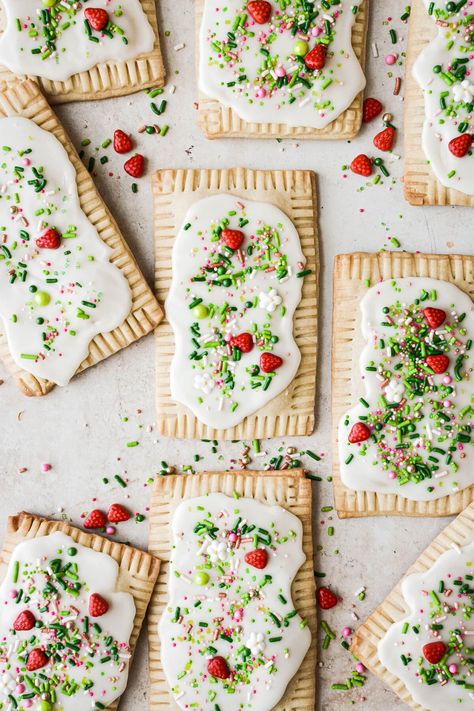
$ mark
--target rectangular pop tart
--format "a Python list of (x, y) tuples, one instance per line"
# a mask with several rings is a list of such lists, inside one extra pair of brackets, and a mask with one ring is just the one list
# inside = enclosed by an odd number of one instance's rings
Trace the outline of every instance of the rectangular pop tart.
[(165, 74), (161, 55), (155, 2), (151, 0), (96, 0), (92, 3), (79, 3), (74, 0), (2, 0), (0, 7), (0, 82), (16, 83), (18, 75), (36, 81), (52, 105), (74, 101), (104, 99), (133, 93), (146, 88), (163, 85)]
[(45, 395), (56, 384), (65, 386), (75, 374), (103, 360), (152, 331), (162, 318), (162, 313), (115, 221), (104, 203), (65, 132), (35, 83), (27, 81), (0, 88), (0, 333), (0, 357), (25, 395)]
[(136, 643), (159, 571), (159, 561), (149, 554), (99, 536), (86, 533), (63, 522), (48, 520), (26, 512), (10, 518), (0, 557), (0, 594), (1, 602), (0, 625), (0, 701), (2, 708), (23, 711), (33, 708), (43, 711), (59, 708), (69, 711), (89, 709), (116, 709), (120, 697), (126, 688), (129, 670)]
[(196, 9), (199, 89), (199, 122), (207, 138), (239, 137), (248, 138), (349, 139), (358, 134), (362, 120), (362, 92), (366, 83), (364, 72), (368, 17), (368, 0), (329, 0), (324, 6), (298, 0), (271, 1), (251, 0), (228, 0), (216, 3), (211, 0), (197, 0)]
[(335, 263), (333, 333), (333, 437), (335, 456), (334, 484), (336, 507), (341, 517), (395, 514), (418, 516), (439, 516), (457, 514), (471, 501), (474, 481), (471, 453), (474, 385), (472, 378), (474, 363), (474, 258), (470, 256), (410, 254), (386, 252), (377, 254), (358, 253), (338, 256)]
[(153, 177), (157, 294), (165, 303), (167, 320), (156, 333), (157, 392), (158, 428), (163, 435), (182, 438), (240, 439), (310, 434), (313, 430), (316, 374), (319, 265), (315, 176), (311, 171), (269, 171), (236, 168), (225, 170), (161, 170)]
[(156, 480), (152, 497), (149, 548), (165, 562), (151, 604), (149, 620), (150, 711), (197, 708), (207, 711), (250, 706), (257, 711), (311, 709), (315, 704), (316, 624), (315, 591), (312, 556), (311, 511), (311, 483), (296, 470), (290, 474), (275, 472), (237, 472), (207, 473), (191, 476), (167, 476)]

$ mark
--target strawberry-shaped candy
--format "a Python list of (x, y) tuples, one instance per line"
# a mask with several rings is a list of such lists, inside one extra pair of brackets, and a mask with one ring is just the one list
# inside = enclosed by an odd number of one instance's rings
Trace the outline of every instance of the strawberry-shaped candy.
[(396, 132), (394, 128), (390, 126), (388, 126), (376, 135), (373, 140), (373, 143), (375, 147), (382, 151), (388, 151), (392, 149)]
[(97, 593), (93, 593), (89, 599), (89, 613), (91, 616), (96, 618), (102, 616), (108, 612), (109, 608), (109, 604), (102, 596)]
[(369, 439), (371, 433), (367, 425), (361, 422), (357, 422), (352, 427), (348, 437), (349, 442), (352, 444), (360, 443)]
[(472, 138), (471, 134), (466, 133), (452, 139), (449, 143), (448, 147), (450, 151), (455, 157), (460, 158), (464, 157), (470, 149), (472, 144)]
[(132, 150), (133, 145), (130, 136), (129, 136), (121, 130), (117, 129), (114, 133), (114, 139), (113, 143), (115, 151), (120, 154), (124, 154)]
[(124, 169), (131, 177), (135, 178), (139, 178), (143, 175), (144, 169), (144, 158), (142, 154), (137, 154), (124, 163)]
[(326, 45), (322, 44), (317, 44), (305, 57), (304, 61), (307, 68), (311, 70), (320, 70), (324, 68), (326, 60), (327, 53), (327, 49)]
[(221, 237), (224, 242), (226, 246), (235, 251), (239, 249), (244, 239), (244, 235), (241, 231), (232, 229), (224, 229), (221, 233)]
[(49, 663), (49, 659), (44, 652), (40, 648), (36, 648), (29, 653), (26, 665), (27, 672), (32, 672), (44, 667)]
[(426, 364), (437, 374), (441, 374), (447, 371), (449, 364), (449, 358), (445, 355), (442, 354), (438, 355), (430, 355), (426, 357)]
[(326, 587), (320, 587), (317, 592), (318, 603), (320, 608), (324, 610), (330, 609), (337, 605), (338, 599), (334, 592)]
[(250, 0), (247, 5), (247, 10), (256, 23), (261, 24), (265, 24), (270, 20), (272, 11), (272, 7), (270, 3), (266, 0)]
[(230, 342), (231, 346), (235, 347), (243, 353), (248, 353), (253, 350), (254, 344), (253, 339), (250, 333), (245, 332), (243, 333), (231, 338)]
[(96, 529), (104, 527), (106, 525), (107, 521), (105, 514), (101, 511), (97, 509), (91, 511), (87, 517), (84, 522), (84, 528), (89, 529)]
[(245, 554), (244, 558), (245, 562), (255, 568), (259, 569), (263, 569), (267, 566), (268, 560), (268, 552), (264, 549), (256, 549)]
[(36, 244), (38, 248), (43, 249), (58, 249), (60, 246), (61, 238), (57, 230), (49, 227), (43, 231), (41, 235), (36, 239)]
[(226, 679), (230, 677), (231, 673), (226, 661), (222, 656), (216, 656), (208, 661), (207, 670), (210, 675), (216, 678), (222, 679)]
[(130, 519), (131, 515), (127, 509), (120, 504), (115, 503), (111, 505), (108, 511), (107, 518), (109, 522), (113, 523), (117, 523), (126, 521)]
[(108, 13), (104, 9), (100, 8), (86, 8), (84, 12), (85, 17), (89, 24), (91, 28), (97, 31), (100, 31), (104, 29), (108, 23), (109, 19)]
[(372, 163), (370, 159), (364, 154), (360, 154), (353, 160), (350, 167), (352, 171), (357, 174), (365, 177), (369, 177), (372, 173)]
[(423, 646), (422, 651), (423, 655), (427, 661), (431, 664), (436, 664), (442, 659), (446, 652), (447, 648), (445, 644), (439, 640), (435, 642), (428, 643)]
[(446, 318), (446, 312), (441, 309), (428, 307), (423, 310), (423, 313), (426, 321), (430, 328), (435, 329), (439, 328), (444, 322)]
[(369, 97), (364, 100), (363, 107), (363, 121), (366, 123), (370, 122), (380, 114), (382, 110), (382, 104), (378, 100), (374, 98)]
[(24, 610), (17, 616), (13, 623), (13, 629), (16, 631), (28, 631), (34, 628), (35, 624), (35, 618), (32, 612), (28, 610)]
[(268, 352), (263, 352), (260, 357), (260, 367), (263, 372), (267, 373), (272, 372), (279, 368), (283, 364), (283, 360), (281, 357), (277, 356), (272, 353)]

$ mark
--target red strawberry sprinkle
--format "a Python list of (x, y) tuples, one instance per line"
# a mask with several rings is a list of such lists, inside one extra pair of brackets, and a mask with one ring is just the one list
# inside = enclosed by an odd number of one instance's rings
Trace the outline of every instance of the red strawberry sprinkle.
[(130, 136), (125, 133), (122, 130), (118, 129), (114, 133), (114, 139), (113, 143), (115, 151), (120, 154), (124, 154), (132, 150), (133, 144)]
[(144, 158), (142, 154), (137, 154), (124, 163), (124, 169), (131, 177), (135, 178), (139, 178), (143, 175), (144, 169)]
[(445, 373), (449, 366), (449, 360), (448, 356), (441, 354), (437, 355), (430, 355), (426, 357), (426, 363), (436, 374), (440, 374)]
[(97, 31), (103, 30), (106, 26), (109, 20), (109, 15), (104, 9), (100, 8), (85, 8), (84, 13), (85, 17), (89, 24), (91, 28)]
[(49, 659), (44, 652), (40, 648), (36, 648), (29, 653), (26, 665), (27, 672), (32, 672), (37, 670), (47, 665), (49, 661)]
[(447, 648), (445, 644), (439, 640), (435, 642), (428, 643), (423, 646), (422, 651), (423, 655), (427, 661), (431, 664), (436, 664), (442, 659), (446, 652)]
[(430, 307), (426, 307), (423, 311), (424, 316), (427, 323), (432, 329), (436, 329), (440, 327), (444, 322), (446, 318), (446, 313), (444, 310)]
[(330, 609), (337, 605), (338, 599), (334, 592), (326, 587), (320, 587), (317, 592), (318, 603), (320, 608), (324, 610)]
[(279, 368), (283, 363), (283, 359), (280, 357), (269, 352), (263, 352), (260, 357), (260, 367), (263, 372), (268, 373), (272, 372)]
[(251, 16), (257, 24), (265, 24), (270, 20), (272, 11), (272, 7), (270, 3), (266, 0), (251, 0), (247, 5), (247, 10)]
[(43, 231), (41, 235), (36, 239), (36, 244), (38, 248), (43, 249), (59, 249), (61, 242), (61, 238), (57, 230), (53, 228), (49, 227)]
[(453, 139), (449, 142), (448, 147), (450, 151), (455, 157), (460, 158), (464, 157), (470, 149), (472, 144), (472, 138), (471, 134), (465, 133), (458, 136)]
[(393, 127), (388, 126), (376, 135), (373, 140), (373, 143), (375, 147), (382, 151), (389, 151), (392, 149), (395, 137), (396, 132)]
[(254, 344), (253, 339), (251, 334), (245, 332), (243, 333), (231, 338), (230, 342), (231, 346), (235, 347), (243, 353), (248, 353), (253, 350)]
[(98, 617), (102, 616), (108, 612), (109, 608), (109, 604), (102, 596), (97, 593), (92, 593), (89, 599), (89, 614), (93, 617)]
[(257, 569), (263, 569), (267, 566), (268, 560), (268, 554), (266, 550), (258, 548), (245, 554), (244, 558), (246, 563)]
[(372, 163), (370, 159), (364, 154), (359, 154), (352, 162), (350, 167), (352, 171), (357, 174), (365, 177), (369, 177), (372, 173)]
[(363, 107), (363, 122), (367, 123), (371, 121), (378, 116), (381, 112), (383, 108), (381, 102), (374, 98), (369, 97), (364, 100)]
[(16, 631), (28, 631), (34, 628), (35, 624), (35, 618), (32, 612), (28, 610), (24, 610), (17, 616), (13, 623), (13, 629)]
[(231, 673), (226, 661), (222, 656), (216, 656), (208, 661), (207, 670), (210, 675), (216, 678), (222, 679), (226, 679), (230, 677)]
[(305, 64), (308, 69), (313, 70), (320, 70), (324, 68), (326, 60), (327, 52), (326, 45), (322, 44), (316, 44), (313, 48), (305, 57)]
[(104, 513), (98, 509), (96, 509), (91, 511), (87, 517), (84, 522), (84, 528), (89, 529), (98, 529), (106, 526), (107, 521), (106, 517)]
[(120, 504), (115, 503), (110, 506), (108, 511), (107, 518), (109, 522), (114, 523), (118, 523), (126, 521), (130, 519), (131, 515), (125, 507)]
[(369, 428), (363, 422), (359, 422), (354, 424), (349, 434), (348, 439), (351, 444), (356, 444), (368, 440), (371, 434)]
[(235, 251), (240, 247), (244, 239), (244, 235), (241, 231), (232, 229), (224, 229), (221, 233), (221, 237), (224, 242), (226, 246)]

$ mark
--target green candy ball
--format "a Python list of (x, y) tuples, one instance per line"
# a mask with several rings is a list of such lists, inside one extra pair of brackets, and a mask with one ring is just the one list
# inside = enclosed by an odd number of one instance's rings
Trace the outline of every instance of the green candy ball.
[(77, 553), (77, 548), (73, 547), (72, 547), (68, 549), (68, 555), (74, 557)]
[(200, 586), (206, 586), (209, 581), (209, 575), (205, 572), (197, 572), (194, 578), (195, 583)]
[(203, 319), (207, 317), (209, 312), (207, 307), (201, 303), (193, 309), (193, 315), (198, 319)]
[(35, 293), (34, 299), (35, 303), (39, 306), (47, 306), (50, 302), (51, 298), (49, 294), (47, 292), (39, 291)]
[(293, 48), (293, 53), (298, 56), (305, 56), (308, 51), (308, 45), (306, 41), (302, 40), (297, 40), (294, 45)]
[(47, 701), (40, 701), (36, 706), (36, 711), (51, 711), (52, 707), (52, 705)]

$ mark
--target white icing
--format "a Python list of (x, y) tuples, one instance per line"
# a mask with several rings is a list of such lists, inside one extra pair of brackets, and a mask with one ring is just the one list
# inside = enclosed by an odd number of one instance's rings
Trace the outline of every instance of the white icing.
[[(293, 224), (279, 208), (267, 203), (244, 201), (227, 193), (198, 200), (188, 211), (174, 244), (172, 262), (172, 283), (166, 303), (166, 314), (174, 330), (176, 346), (171, 371), (171, 392), (173, 399), (189, 407), (201, 421), (212, 427), (227, 428), (234, 426), (259, 409), (290, 385), (298, 370), (301, 357), (293, 336), (293, 315), (300, 301), (303, 279), (296, 276), (304, 261), (298, 234)], [(246, 255), (247, 246), (254, 244), (256, 231), (267, 225), (278, 231), (281, 244), (280, 251), (288, 256), (288, 275), (279, 281), (275, 271), (267, 272), (255, 269), (243, 282), (239, 278), (233, 287), (208, 286), (207, 282), (191, 282), (209, 258), (209, 250), (220, 244), (212, 241), (211, 227), (234, 210), (238, 214), (229, 217), (229, 228), (241, 230), (245, 236), (241, 251), (244, 268), (237, 253), (232, 256), (227, 270), (232, 272), (256, 265), (257, 248), (251, 257)], [(260, 349), (256, 344), (250, 353), (242, 353), (240, 362), (229, 361), (229, 368), (234, 374), (235, 386), (229, 396), (225, 394), (218, 364), (222, 357), (227, 357), (227, 347), (209, 348), (208, 355), (198, 361), (189, 359), (189, 354), (196, 349), (191, 340), (190, 328), (195, 323), (199, 323), (201, 343), (215, 342), (213, 328), (223, 329), (227, 337), (252, 332), (253, 323), (261, 329), (268, 322), (273, 333), (280, 340), (275, 344), (268, 344)], [(250, 386), (251, 378), (246, 368), (258, 363), (262, 351), (270, 351), (283, 358), (283, 364), (276, 372), (267, 390), (260, 389), (252, 390)], [(229, 315), (227, 324), (222, 326), (218, 309), (212, 318), (197, 319), (189, 306), (195, 297), (203, 299), (202, 304), (213, 304), (220, 308), (226, 303), (238, 309)], [(246, 301), (254, 301), (262, 293), (276, 304), (278, 295), (269, 296), (271, 289), (276, 289), (287, 311), (282, 317), (280, 305), (270, 312), (259, 302), (256, 308), (243, 308)], [(240, 217), (250, 221), (244, 227), (239, 227)], [(235, 401), (238, 407), (232, 411)]]
[[(17, 699), (17, 711), (40, 707), (40, 693), (32, 700), (20, 700), (21, 693), (30, 693), (31, 689), (24, 681), (24, 673), (20, 670), (25, 664), (18, 661), (18, 655), (27, 657), (34, 648), (48, 650), (48, 644), (55, 644), (55, 633), (50, 624), (69, 624), (71, 640), (82, 647), (78, 653), (68, 652), (68, 658), (80, 659), (75, 666), (51, 661), (36, 672), (25, 672), (33, 682), (39, 672), (51, 679), (56, 673), (59, 683), (54, 686), (57, 698), (54, 708), (63, 711), (82, 711), (95, 708), (96, 701), (108, 706), (124, 692), (127, 682), (130, 655), (129, 642), (136, 612), (133, 598), (129, 593), (117, 592), (118, 564), (108, 555), (94, 551), (75, 542), (60, 531), (48, 535), (27, 540), (19, 544), (13, 551), (5, 578), (0, 588), (0, 701), (5, 704), (5, 709), (13, 709), (6, 697), (10, 693)], [(49, 564), (53, 559), (60, 559), (64, 568), (65, 563), (78, 564), (77, 576), (82, 585), (77, 597), (68, 594), (58, 584)], [(13, 636), (11, 631), (14, 620), (25, 610), (31, 611), (37, 621), (43, 622), (43, 627), (25, 631), (19, 631)], [(94, 618), (89, 615), (89, 598), (92, 593), (99, 593), (107, 602), (110, 608), (104, 615)], [(110, 635), (118, 645), (119, 660), (100, 663), (99, 659), (106, 657), (109, 649), (103, 640)], [(75, 681), (79, 686), (77, 693), (69, 696), (60, 691), (64, 680)], [(45, 597), (43, 591), (47, 581), (47, 576), (59, 592), (55, 598)], [(89, 617), (89, 634), (83, 635), (84, 617)], [(88, 691), (80, 687), (84, 680), (89, 680), (94, 683)], [(19, 579), (14, 583), (14, 563), (19, 563)], [(14, 693), (19, 684), (25, 686), (25, 692)], [(100, 634), (91, 628), (96, 622), (102, 630)], [(18, 603), (13, 593), (24, 591)], [(73, 557), (67, 553), (70, 548), (75, 548), (77, 552)], [(71, 578), (63, 577), (69, 585), (75, 581)], [(93, 662), (89, 670), (85, 666), (85, 662)], [(21, 650), (21, 644), (26, 644), (25, 654)], [(94, 648), (95, 654), (89, 655)]]
[[(81, 209), (77, 189), (75, 171), (64, 148), (54, 136), (38, 127), (34, 122), (20, 117), (0, 119), (0, 313), (12, 357), (19, 367), (59, 385), (66, 385), (87, 355), (90, 342), (97, 334), (109, 332), (122, 323), (131, 309), (131, 295), (127, 281), (119, 270), (109, 262), (111, 250), (101, 239)], [(45, 223), (63, 235), (59, 249), (39, 249), (35, 240), (42, 234)], [(35, 178), (32, 169), (41, 167), (47, 184), (39, 193), (27, 181)], [(34, 301), (38, 292), (46, 292), (50, 297), (49, 304), (41, 306)], [(22, 179), (18, 181), (13, 172), (16, 166), (23, 167)], [(44, 347), (42, 333), (47, 333), (50, 350)], [(21, 238), (22, 229), (29, 235), (29, 242)], [(20, 156), (19, 152), (29, 148), (31, 153)], [(83, 301), (95, 303), (96, 307), (84, 306)], [(76, 236), (63, 237), (72, 234), (70, 226), (74, 226)], [(18, 276), (11, 284), (13, 269)], [(48, 283), (46, 279), (57, 279), (57, 283)], [(43, 324), (36, 323), (38, 318), (45, 319)], [(43, 209), (43, 215), (34, 214)], [(35, 359), (21, 356), (39, 356)], [(21, 276), (26, 270), (24, 282)]]
[[(461, 630), (459, 640), (468, 648), (474, 648), (474, 620), (464, 616), (466, 606), (472, 610), (472, 595), (460, 596), (458, 587), (452, 584), (455, 578), (474, 574), (474, 544), (470, 543), (465, 548), (444, 552), (430, 569), (423, 573), (411, 575), (404, 579), (401, 587), (408, 614), (391, 626), (378, 645), (378, 655), (382, 664), (405, 684), (415, 702), (428, 711), (446, 711), (453, 709), (474, 709), (473, 690), (465, 689), (451, 680), (444, 684), (438, 683), (431, 685), (422, 683), (418, 675), (418, 660), (422, 654), (422, 649), (425, 644), (437, 641), (447, 644), (454, 629)], [(454, 674), (454, 680), (463, 680), (472, 685), (472, 664), (461, 664), (461, 654), (454, 652), (447, 659), (446, 665), (457, 664), (458, 672)], [(427, 627), (436, 621), (443, 626), (437, 635)], [(452, 591), (449, 595), (439, 592), (439, 580), (444, 580), (446, 590)], [(443, 607), (437, 608), (430, 595), (433, 590)], [(401, 658), (402, 654), (412, 659), (405, 667)], [(413, 626), (419, 626), (419, 634), (414, 633)], [(444, 676), (436, 674), (435, 678), (440, 682)], [(473, 654), (467, 654), (463, 651), (463, 656), (471, 658)], [(409, 626), (406, 632), (402, 631), (407, 622)], [(425, 668), (431, 666), (424, 661)]]
[[(40, 0), (2, 0), (6, 13), (6, 28), (0, 40), (0, 63), (6, 66), (14, 73), (39, 76), (49, 80), (64, 81), (74, 74), (86, 71), (98, 64), (113, 60), (124, 62), (151, 51), (155, 41), (153, 29), (149, 23), (139, 0), (96, 0), (92, 3), (82, 4), (68, 0), (63, 0), (63, 5), (71, 6), (70, 11), (62, 11), (59, 27), (63, 27), (65, 23), (69, 23), (68, 27), (62, 30), (55, 42), (56, 51), (46, 58), (42, 59), (45, 49), (41, 18), (38, 13), (46, 9)], [(88, 7), (101, 8), (106, 10), (109, 15), (109, 20), (122, 30), (123, 34), (113, 33), (113, 38), (109, 38), (101, 32), (93, 31), (92, 35), (98, 38), (100, 42), (92, 42), (84, 30), (84, 10)], [(17, 19), (21, 21), (22, 31), (18, 30)], [(39, 49), (43, 50), (38, 54), (32, 54), (32, 50)], [(31, 29), (31, 23), (35, 23), (35, 28)], [(128, 41), (127, 45), (123, 40), (123, 36)]]
[[(422, 135), (422, 144), (423, 150), (438, 180), (446, 187), (453, 188), (470, 195), (474, 195), (474, 157), (469, 154), (462, 158), (455, 157), (448, 148), (449, 141), (460, 135), (457, 127), (464, 121), (468, 124), (464, 133), (474, 133), (474, 113), (464, 104), (472, 102), (474, 86), (470, 77), (473, 66), (473, 55), (472, 51), (474, 34), (468, 39), (465, 27), (455, 25), (457, 21), (469, 15), (472, 9), (469, 4), (464, 6), (460, 13), (449, 18), (436, 25), (436, 12), (432, 14), (433, 27), (437, 27), (436, 36), (422, 51), (413, 66), (413, 75), (424, 92), (425, 112)], [(466, 78), (453, 79), (452, 84), (448, 84), (443, 80), (442, 75), (433, 73), (433, 67), (439, 65), (445, 74), (450, 69), (455, 58), (468, 59)], [(440, 92), (446, 92), (445, 99), (447, 109), (453, 104), (455, 110), (452, 117), (447, 115), (440, 105)], [(424, 0), (428, 9), (432, 0)], [(447, 3), (435, 3), (443, 9)], [(450, 177), (452, 170), (454, 174)]]
[[(244, 708), (253, 711), (270, 711), (281, 699), (288, 684), (300, 666), (311, 643), (311, 632), (296, 613), (278, 627), (268, 614), (269, 610), (281, 620), (294, 611), (291, 593), (292, 581), (305, 559), (302, 547), (303, 526), (297, 517), (278, 506), (270, 506), (253, 499), (234, 499), (218, 493), (182, 502), (175, 511), (172, 524), (173, 548), (168, 581), (168, 605), (159, 623), (163, 668), (177, 705), (188, 710), (192, 704), (201, 711), (214, 711), (216, 703), (221, 710)], [(260, 543), (268, 552), (268, 563), (264, 569), (256, 569), (245, 562), (244, 555), (254, 549), (253, 536), (257, 529), (247, 535), (240, 533), (244, 524), (257, 526), (270, 532), (271, 542), (267, 547)], [(228, 557), (212, 563), (215, 558), (205, 558), (206, 553), (215, 548), (215, 542), (209, 536), (193, 532), (196, 526), (204, 518), (219, 529), (215, 533), (219, 544), (224, 543)], [(214, 679), (207, 673), (207, 663), (214, 656), (224, 656), (231, 671), (236, 672), (236, 681)], [(255, 655), (260, 655), (258, 664), (249, 662), (248, 678), (245, 682), (238, 674), (244, 645)], [(205, 585), (197, 585), (194, 575), (201, 572), (208, 573), (209, 579)], [(223, 631), (232, 638), (230, 642), (215, 634), (216, 630)], [(236, 688), (231, 697), (225, 688), (230, 684)], [(261, 585), (265, 575), (271, 576), (271, 581)], [(173, 621), (179, 606), (180, 622)], [(233, 541), (229, 536), (235, 527), (237, 534)], [(227, 583), (224, 587), (218, 587), (222, 579)], [(199, 622), (207, 622), (209, 627), (199, 626)], [(279, 642), (269, 640), (281, 636)], [(210, 653), (209, 645), (217, 651)], [(219, 625), (216, 618), (223, 618)]]
[[(453, 388), (453, 393), (445, 394), (441, 388), (436, 399), (444, 403), (444, 411), (455, 415), (456, 420), (469, 428), (473, 420), (473, 411), (468, 409), (473, 401), (474, 389), (471, 373), (474, 350), (466, 351), (467, 356), (462, 367), (463, 379), (458, 382), (453, 372), (458, 355), (464, 351), (467, 341), (474, 338), (474, 315), (472, 302), (468, 295), (451, 283), (420, 277), (384, 281), (369, 289), (361, 301), (361, 328), (365, 344), (360, 356), (360, 377), (363, 382), (364, 398), (369, 407), (359, 402), (340, 419), (338, 433), (342, 482), (351, 489), (378, 492), (388, 494), (395, 493), (412, 500), (426, 501), (436, 499), (472, 485), (474, 478), (469, 444), (457, 444), (450, 464), (445, 464), (445, 459), (452, 442), (442, 426), (438, 429), (432, 418), (428, 395), (411, 397), (403, 382), (407, 370), (393, 370), (395, 364), (401, 362), (399, 357), (391, 358), (388, 353), (389, 338), (397, 332), (391, 327), (382, 325), (387, 318), (382, 309), (394, 305), (399, 299), (404, 307), (410, 308), (423, 290), (429, 293), (436, 291), (437, 299), (428, 298), (421, 303), (421, 309), (432, 307), (444, 310), (447, 314), (446, 324), (452, 321), (452, 312), (467, 314), (461, 324), (466, 333), (459, 336), (460, 345), (458, 351), (453, 347), (449, 354), (450, 365), (447, 374), (432, 376), (432, 383), (439, 388), (444, 386), (443, 378), (449, 376), (453, 381), (447, 385)], [(378, 445), (370, 439), (362, 444), (350, 444), (348, 438), (351, 428), (359, 419), (380, 410), (379, 397), (389, 389), (388, 402), (401, 403), (401, 386), (403, 386), (403, 397), (410, 408), (408, 419), (412, 418), (417, 403), (425, 403), (418, 412), (415, 431), (423, 436), (414, 440), (405, 436), (402, 441), (410, 445), (408, 450), (410, 457), (420, 455), (425, 462), (429, 454), (426, 450), (427, 446), (440, 447), (446, 454), (431, 453), (438, 461), (438, 470), (433, 477), (418, 483), (411, 481), (401, 485), (396, 478), (389, 478), (392, 472), (400, 472), (409, 462), (399, 466), (383, 466)], [(396, 431), (387, 429), (385, 444), (393, 448), (397, 442)], [(389, 377), (389, 383), (379, 372), (381, 367), (393, 371), (395, 377)], [(449, 334), (443, 324), (436, 332), (447, 338)], [(377, 372), (366, 371), (368, 365), (377, 368)], [(380, 349), (379, 338), (385, 341), (385, 349)], [(360, 455), (361, 447), (367, 447), (365, 456)], [(464, 416), (459, 414), (468, 407)], [(430, 485), (434, 491), (427, 491)]]
[[(343, 0), (328, 11), (318, 2), (314, 2), (314, 12), (318, 11), (318, 17), (311, 21), (307, 35), (300, 32), (295, 37), (291, 35), (289, 24), (294, 16), (301, 17), (301, 8), (290, 2), (284, 13), (278, 11), (278, 4), (272, 0), (273, 11), (271, 23), (256, 24), (246, 12), (247, 2), (232, 0), (216, 4), (215, 0), (206, 0), (200, 32), (199, 86), (204, 94), (232, 108), (244, 121), (261, 123), (276, 122), (294, 126), (324, 128), (349, 107), (355, 97), (365, 86), (365, 77), (352, 47), (352, 30), (356, 17), (352, 9), (360, 6), (362, 0)], [(287, 87), (271, 91), (268, 83), (269, 71), (273, 81), (280, 72), (292, 77), (300, 66), (294, 58), (293, 49), (296, 41), (303, 36), (307, 38), (308, 50), (325, 37), (325, 21), (334, 22), (334, 40), (330, 43), (325, 68), (314, 74), (315, 79), (311, 88), (307, 88), (299, 81), (291, 88)], [(227, 48), (232, 57), (230, 62), (222, 60), (222, 52), (216, 52), (210, 44), (227, 42), (227, 33), (231, 31), (236, 17), (247, 14), (246, 32), (235, 30), (237, 48)], [(264, 76), (259, 72), (265, 57), (259, 50), (262, 46), (270, 51), (271, 67), (264, 70)], [(226, 86), (242, 73), (243, 68), (249, 81), (238, 82), (234, 87)], [(275, 29), (272, 42), (265, 42), (271, 27)], [(294, 103), (287, 103), (290, 96), (296, 97)], [(283, 18), (287, 29), (281, 30)], [(258, 96), (265, 90), (265, 97)], [(306, 72), (304, 78), (312, 75)]]

